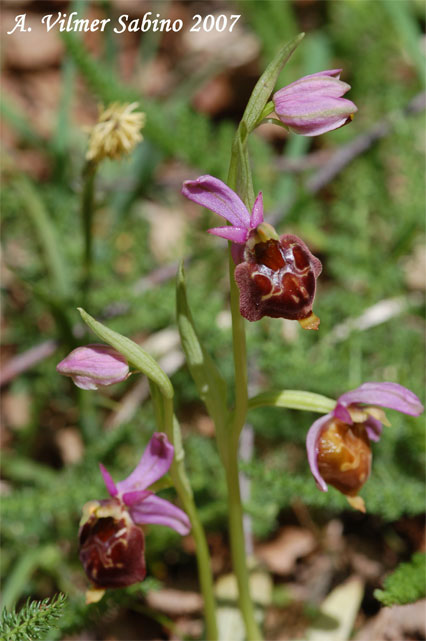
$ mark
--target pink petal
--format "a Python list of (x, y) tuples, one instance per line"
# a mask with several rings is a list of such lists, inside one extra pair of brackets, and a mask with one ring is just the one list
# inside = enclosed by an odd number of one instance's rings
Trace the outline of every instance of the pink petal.
[(206, 230), (210, 233), (236, 243), (243, 244), (247, 241), (248, 231), (249, 230), (237, 227), (230, 226), (226, 227), (213, 228)]
[(383, 428), (382, 422), (370, 415), (364, 423), (368, 436), (371, 441), (378, 442), (380, 439)]
[(147, 498), (148, 496), (153, 495), (153, 492), (146, 490), (137, 490), (135, 491), (127, 492), (122, 495), (122, 500), (127, 506), (131, 506)]
[(74, 384), (80, 389), (93, 391), (99, 389), (99, 384), (94, 382), (92, 378), (85, 376), (77, 375), (73, 375), (69, 377), (71, 377)]
[(300, 83), (304, 81), (308, 78), (313, 78), (322, 76), (335, 78), (339, 79), (342, 71), (342, 69), (335, 69), (333, 70), (329, 70), (313, 73), (315, 74), (310, 74), (303, 77), (287, 86), (289, 86)]
[(138, 524), (153, 524), (164, 525), (173, 529), (182, 535), (188, 534), (191, 528), (189, 519), (185, 512), (168, 501), (154, 495), (151, 495), (130, 507), (130, 514), (134, 522)]
[(321, 434), (326, 427), (329, 420), (333, 418), (332, 414), (330, 413), (318, 419), (313, 423), (308, 432), (306, 442), (307, 453), (309, 465), (316, 482), (318, 488), (322, 491), (327, 491), (328, 489), (327, 485), (319, 472), (317, 460), (318, 458), (318, 444)]
[(314, 119), (322, 121), (327, 118), (348, 116), (357, 111), (356, 106), (349, 100), (343, 98), (327, 96), (321, 97), (311, 95), (301, 98), (293, 97), (280, 101), (279, 107), (276, 103), (276, 113), (283, 121), (291, 126), (294, 124), (303, 124)]
[(408, 415), (417, 416), (423, 412), (423, 406), (417, 396), (408, 389), (396, 383), (388, 382), (367, 382), (356, 389), (339, 396), (338, 403), (347, 406), (354, 403), (361, 403), (389, 408), (404, 413)]
[(336, 406), (333, 411), (333, 416), (338, 419), (345, 423), (349, 424), (353, 424), (352, 418), (349, 412), (343, 404), (337, 403)]
[(107, 386), (125, 380), (129, 374), (129, 368), (126, 359), (116, 350), (108, 345), (98, 344), (91, 344), (76, 348), (64, 359), (57, 365), (56, 369), (61, 374), (71, 377), (76, 385), (83, 389), (91, 390), (98, 389), (99, 386)]
[(249, 229), (250, 223), (250, 214), (239, 196), (224, 183), (218, 179), (208, 175), (204, 175), (193, 181), (186, 181), (183, 186), (182, 190), (182, 194), (191, 200), (202, 206), (207, 208), (221, 216), (236, 227)]
[(334, 78), (329, 78), (313, 77), (308, 80), (285, 87), (274, 94), (273, 98), (276, 107), (281, 109), (281, 105), (290, 100), (297, 100), (301, 101), (309, 97), (319, 99), (329, 97), (339, 98), (349, 91), (351, 87), (350, 85)]
[(103, 477), (104, 482), (108, 492), (112, 497), (116, 496), (118, 494), (118, 490), (111, 476), (105, 467), (100, 463), (99, 465), (101, 473)]
[(124, 480), (117, 484), (118, 491), (122, 494), (139, 490), (144, 490), (168, 472), (173, 459), (174, 453), (174, 449), (172, 445), (168, 440), (166, 435), (162, 433), (154, 433), (145, 450), (135, 470)]
[(260, 224), (264, 221), (263, 210), (263, 199), (262, 192), (259, 192), (254, 204), (251, 216), (250, 225), (251, 228), (254, 229)]

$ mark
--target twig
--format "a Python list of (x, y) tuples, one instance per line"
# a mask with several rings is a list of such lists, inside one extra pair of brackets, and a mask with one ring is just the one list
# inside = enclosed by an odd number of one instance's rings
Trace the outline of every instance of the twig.
[(54, 353), (58, 346), (58, 341), (51, 339), (53, 340), (48, 340), (36, 346), (31, 348), (20, 354), (11, 358), (2, 368), (0, 376), (0, 387), (12, 380), (18, 375), (31, 368)]
[(415, 307), (420, 306), (423, 302), (423, 295), (419, 293), (413, 293), (407, 296), (403, 296), (385, 299), (367, 308), (360, 316), (353, 318), (349, 318), (342, 323), (334, 327), (332, 331), (325, 337), (324, 342), (334, 344), (346, 340), (353, 331), (364, 331), (378, 325), (382, 324), (404, 312), (410, 307)]

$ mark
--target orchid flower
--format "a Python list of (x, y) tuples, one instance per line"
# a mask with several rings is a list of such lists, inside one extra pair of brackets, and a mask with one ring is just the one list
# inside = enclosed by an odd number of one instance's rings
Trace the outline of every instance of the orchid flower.
[(187, 198), (211, 210), (227, 220), (231, 226), (208, 229), (209, 233), (222, 237), (237, 245), (233, 252), (234, 261), (238, 263), (235, 272), (235, 279), (240, 292), (240, 314), (249, 321), (256, 321), (265, 316), (298, 320), (304, 329), (318, 329), (319, 319), (312, 311), (317, 279), (322, 269), (320, 261), (314, 257), (304, 242), (295, 235), (285, 234), (280, 237), (271, 225), (264, 222), (262, 192), (257, 195), (251, 214), (238, 195), (224, 183), (216, 178), (206, 175), (192, 181), (185, 181), (182, 192)]
[(142, 530), (139, 526), (145, 524), (155, 524), (164, 525), (173, 529), (181, 535), (189, 534), (191, 526), (188, 516), (180, 509), (168, 501), (157, 496), (149, 490), (150, 486), (167, 473), (173, 461), (174, 449), (164, 433), (155, 433), (149, 442), (147, 447), (134, 471), (125, 480), (115, 483), (106, 468), (101, 464), (100, 468), (110, 499), (97, 501), (91, 501), (84, 506), (79, 534), (80, 548), (80, 559), (87, 575), (97, 590), (103, 593), (106, 588), (124, 587), (143, 580), (146, 573), (144, 554), (145, 544)]
[(322, 491), (327, 491), (328, 482), (345, 495), (349, 503), (355, 508), (365, 512), (364, 500), (357, 494), (370, 475), (372, 455), (370, 441), (379, 442), (383, 425), (390, 425), (382, 408), (389, 408), (411, 416), (417, 416), (424, 410), (421, 402), (414, 393), (397, 383), (387, 382), (380, 383), (368, 382), (355, 389), (340, 396), (333, 411), (315, 421), (309, 430), (306, 443), (309, 464), (318, 488)]

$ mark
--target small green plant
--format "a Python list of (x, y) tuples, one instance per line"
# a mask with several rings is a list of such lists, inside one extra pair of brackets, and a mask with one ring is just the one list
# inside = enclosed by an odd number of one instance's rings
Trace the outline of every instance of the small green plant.
[(18, 613), (14, 609), (8, 612), (5, 607), (1, 612), (0, 627), (0, 638), (4, 641), (34, 641), (44, 639), (49, 630), (56, 627), (56, 622), (62, 615), (66, 599), (64, 594), (60, 593), (51, 599), (48, 598), (41, 601), (30, 601), (30, 598)]
[(374, 596), (386, 606), (402, 605), (414, 602), (426, 596), (426, 554), (422, 553), (416, 553), (409, 562), (400, 564), (394, 572), (385, 579), (384, 584), (384, 590), (378, 589), (374, 591)]

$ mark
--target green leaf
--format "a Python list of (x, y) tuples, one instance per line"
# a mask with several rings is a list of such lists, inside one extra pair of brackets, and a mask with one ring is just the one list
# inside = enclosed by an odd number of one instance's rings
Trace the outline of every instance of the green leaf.
[(246, 124), (248, 134), (255, 128), (266, 104), (276, 84), (279, 74), (305, 35), (304, 33), (300, 33), (297, 37), (282, 47), (263, 73), (256, 85), (252, 93), (244, 113), (242, 121)]
[(162, 394), (167, 398), (171, 399), (174, 394), (173, 387), (169, 379), (152, 356), (141, 347), (133, 341), (108, 328), (96, 320), (81, 308), (77, 308), (83, 320), (94, 333), (102, 340), (109, 344), (123, 355), (127, 360), (129, 364), (144, 374), (160, 388)]
[(14, 611), (9, 611), (4, 608), (1, 614), (0, 623), (0, 638), (4, 641), (35, 641), (40, 639), (44, 639), (49, 630), (56, 627), (56, 620), (62, 615), (66, 597), (61, 593), (52, 599), (46, 599), (42, 601), (32, 601), (28, 600), (18, 613)]
[(254, 205), (255, 197), (252, 176), (250, 165), (247, 143), (247, 129), (245, 123), (241, 122), (237, 137), (238, 145), (238, 163), (239, 170), (237, 176), (237, 193), (239, 194), (250, 211)]
[(255, 409), (260, 407), (269, 406), (311, 411), (326, 414), (333, 410), (337, 402), (325, 396), (300, 390), (281, 390), (283, 391), (268, 390), (257, 395), (249, 400), (248, 409)]
[(51, 284), (57, 297), (63, 299), (69, 295), (71, 288), (68, 274), (69, 270), (64, 260), (64, 256), (61, 250), (61, 243), (44, 203), (36, 187), (23, 174), (15, 179), (15, 184), (17, 193), (17, 197), (21, 200), (24, 211), (32, 221), (40, 246), (42, 250), (47, 270), (50, 274)]
[(217, 425), (224, 425), (227, 417), (226, 397), (227, 389), (226, 383), (213, 360), (204, 348), (197, 334), (187, 300), (183, 262), (181, 263), (177, 274), (177, 319), (182, 345), (190, 372), (200, 395), (207, 408), (210, 415)]
[(12, 607), (25, 592), (30, 578), (37, 568), (43, 568), (50, 569), (55, 566), (60, 562), (60, 554), (58, 546), (53, 543), (42, 547), (30, 548), (23, 551), (16, 563), (8, 575), (7, 580), (3, 583), (2, 600), (3, 605), (6, 609)]
[(422, 553), (416, 553), (409, 562), (400, 564), (394, 572), (385, 579), (384, 584), (384, 590), (376, 589), (373, 595), (386, 606), (402, 605), (414, 602), (426, 596), (426, 554)]

